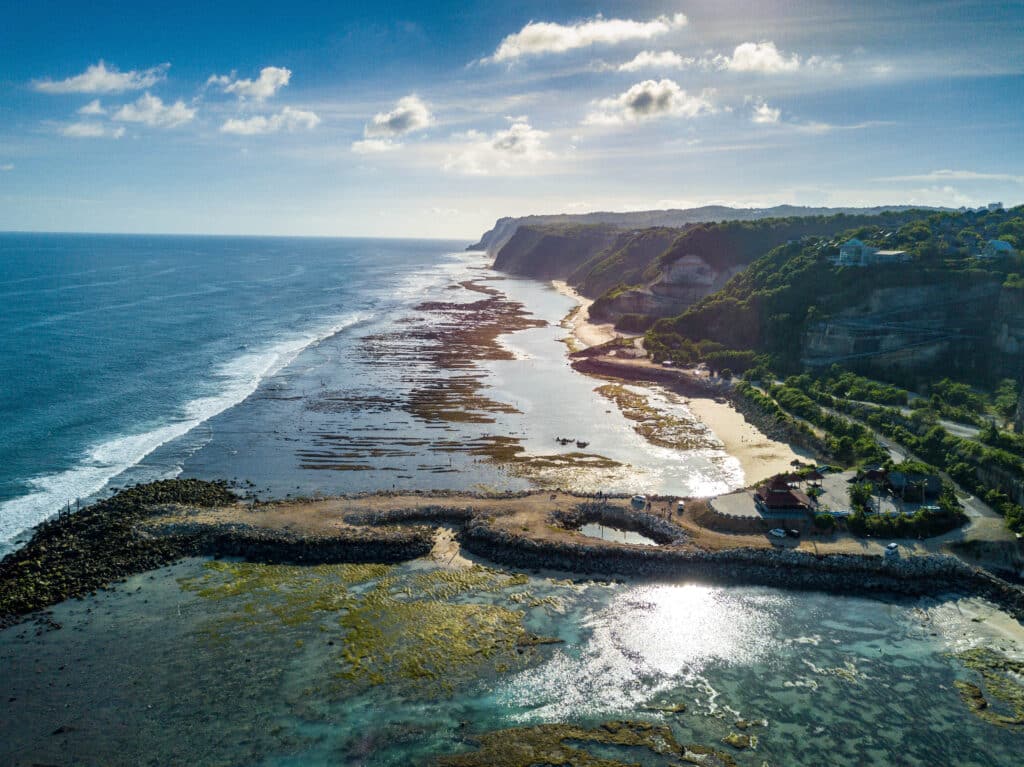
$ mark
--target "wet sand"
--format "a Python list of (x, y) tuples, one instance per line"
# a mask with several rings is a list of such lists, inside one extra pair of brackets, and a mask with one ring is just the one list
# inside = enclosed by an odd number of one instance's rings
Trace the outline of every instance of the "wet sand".
[(570, 314), (564, 321), (564, 326), (569, 329), (578, 343), (578, 348), (584, 348), (600, 345), (619, 337), (626, 337), (630, 335), (615, 330), (613, 324), (609, 323), (598, 324), (590, 321), (589, 310), (594, 301), (583, 296), (562, 280), (554, 280), (551, 284), (559, 293), (578, 302), (579, 306), (578, 310)]
[[(740, 462), (746, 484), (750, 485), (790, 469), (793, 460), (813, 460), (813, 456), (795, 450), (791, 445), (769, 438), (729, 404), (717, 402), (713, 398), (693, 397), (688, 400), (687, 406), (696, 417), (709, 428), (722, 444), (726, 452)], [(565, 318), (562, 324), (574, 334), (570, 352), (606, 343), (618, 337), (628, 337), (630, 335), (616, 331), (611, 323), (597, 324), (590, 322), (588, 311), (593, 302), (562, 281), (555, 280), (551, 283), (558, 292), (578, 302), (580, 307)], [(637, 360), (637, 365), (645, 361)]]

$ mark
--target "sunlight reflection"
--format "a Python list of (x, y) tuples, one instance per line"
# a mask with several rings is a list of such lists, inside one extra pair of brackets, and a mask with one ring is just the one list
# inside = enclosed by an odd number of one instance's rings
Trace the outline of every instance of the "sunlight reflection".
[(700, 675), (711, 663), (752, 664), (778, 649), (775, 634), (784, 597), (753, 591), (742, 592), (697, 584), (660, 584), (634, 587), (618, 596), (608, 607), (592, 616), (584, 625), (590, 633), (579, 648), (566, 647), (542, 666), (516, 676), (502, 693), (518, 705), (533, 708), (530, 717), (596, 716), (626, 711), (669, 689), (686, 685), (703, 701), (713, 694)]

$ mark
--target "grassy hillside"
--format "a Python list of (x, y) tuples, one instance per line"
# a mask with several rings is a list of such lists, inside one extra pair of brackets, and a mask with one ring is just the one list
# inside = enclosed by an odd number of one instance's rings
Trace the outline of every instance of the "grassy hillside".
[[(648, 345), (654, 354), (671, 357), (676, 350), (691, 351), (696, 342), (767, 355), (778, 370), (793, 370), (799, 366), (805, 332), (812, 326), (870, 303), (870, 298), (888, 288), (897, 288), (909, 297), (915, 289), (943, 290), (935, 295), (972, 295), (990, 288), (994, 294), (1023, 283), (1024, 264), (1019, 255), (988, 262), (975, 257), (986, 240), (999, 237), (1015, 245), (1024, 241), (1024, 207), (999, 212), (920, 215), (893, 228), (893, 217), (882, 225), (858, 226), (829, 239), (818, 237), (785, 244), (759, 257), (721, 290), (707, 297), (678, 317), (658, 321), (648, 333)], [(830, 259), (838, 254), (839, 244), (853, 236), (878, 247), (907, 250), (912, 262), (861, 268), (834, 266)], [(989, 333), (984, 323), (997, 308), (994, 302), (966, 307), (951, 301), (926, 308), (937, 315), (929, 320), (939, 323), (946, 319), (959, 335)], [(864, 308), (879, 318), (879, 325), (912, 325), (899, 315), (898, 295), (894, 306)], [(975, 353), (960, 360), (946, 359), (943, 364), (963, 367), (962, 378), (981, 377), (980, 371), (965, 369), (978, 361)], [(982, 338), (972, 351), (983, 354), (991, 338)]]

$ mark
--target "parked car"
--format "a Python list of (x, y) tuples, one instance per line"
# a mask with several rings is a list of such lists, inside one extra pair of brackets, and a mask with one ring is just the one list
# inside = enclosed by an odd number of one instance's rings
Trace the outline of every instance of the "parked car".
[(798, 529), (790, 529), (786, 531), (788, 536), (795, 538), (799, 538), (801, 534)]
[(631, 500), (632, 505), (638, 507), (645, 507), (647, 500), (644, 495), (634, 495)]
[(785, 538), (787, 534), (785, 530), (781, 528), (774, 528), (769, 531), (770, 535), (777, 538)]
[(887, 545), (885, 551), (885, 557), (899, 557), (899, 548), (898, 543), (892, 542)]

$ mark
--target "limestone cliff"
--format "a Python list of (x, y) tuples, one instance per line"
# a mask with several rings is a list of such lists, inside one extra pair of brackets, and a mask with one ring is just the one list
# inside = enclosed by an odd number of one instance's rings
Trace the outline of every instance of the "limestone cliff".
[(882, 212), (907, 210), (908, 206), (885, 206), (870, 208), (816, 208), (800, 206), (782, 205), (769, 208), (738, 208), (712, 205), (697, 208), (619, 212), (602, 211), (583, 214), (568, 214), (534, 215), (522, 217), (504, 217), (497, 220), (493, 228), (482, 235), (479, 241), (469, 246), (466, 250), (482, 250), (495, 257), (521, 226), (576, 225), (605, 224), (621, 229), (632, 229), (658, 227), (680, 228), (695, 223), (733, 220), (738, 221), (748, 221), (780, 217), (828, 216), (838, 214), (874, 215)]

